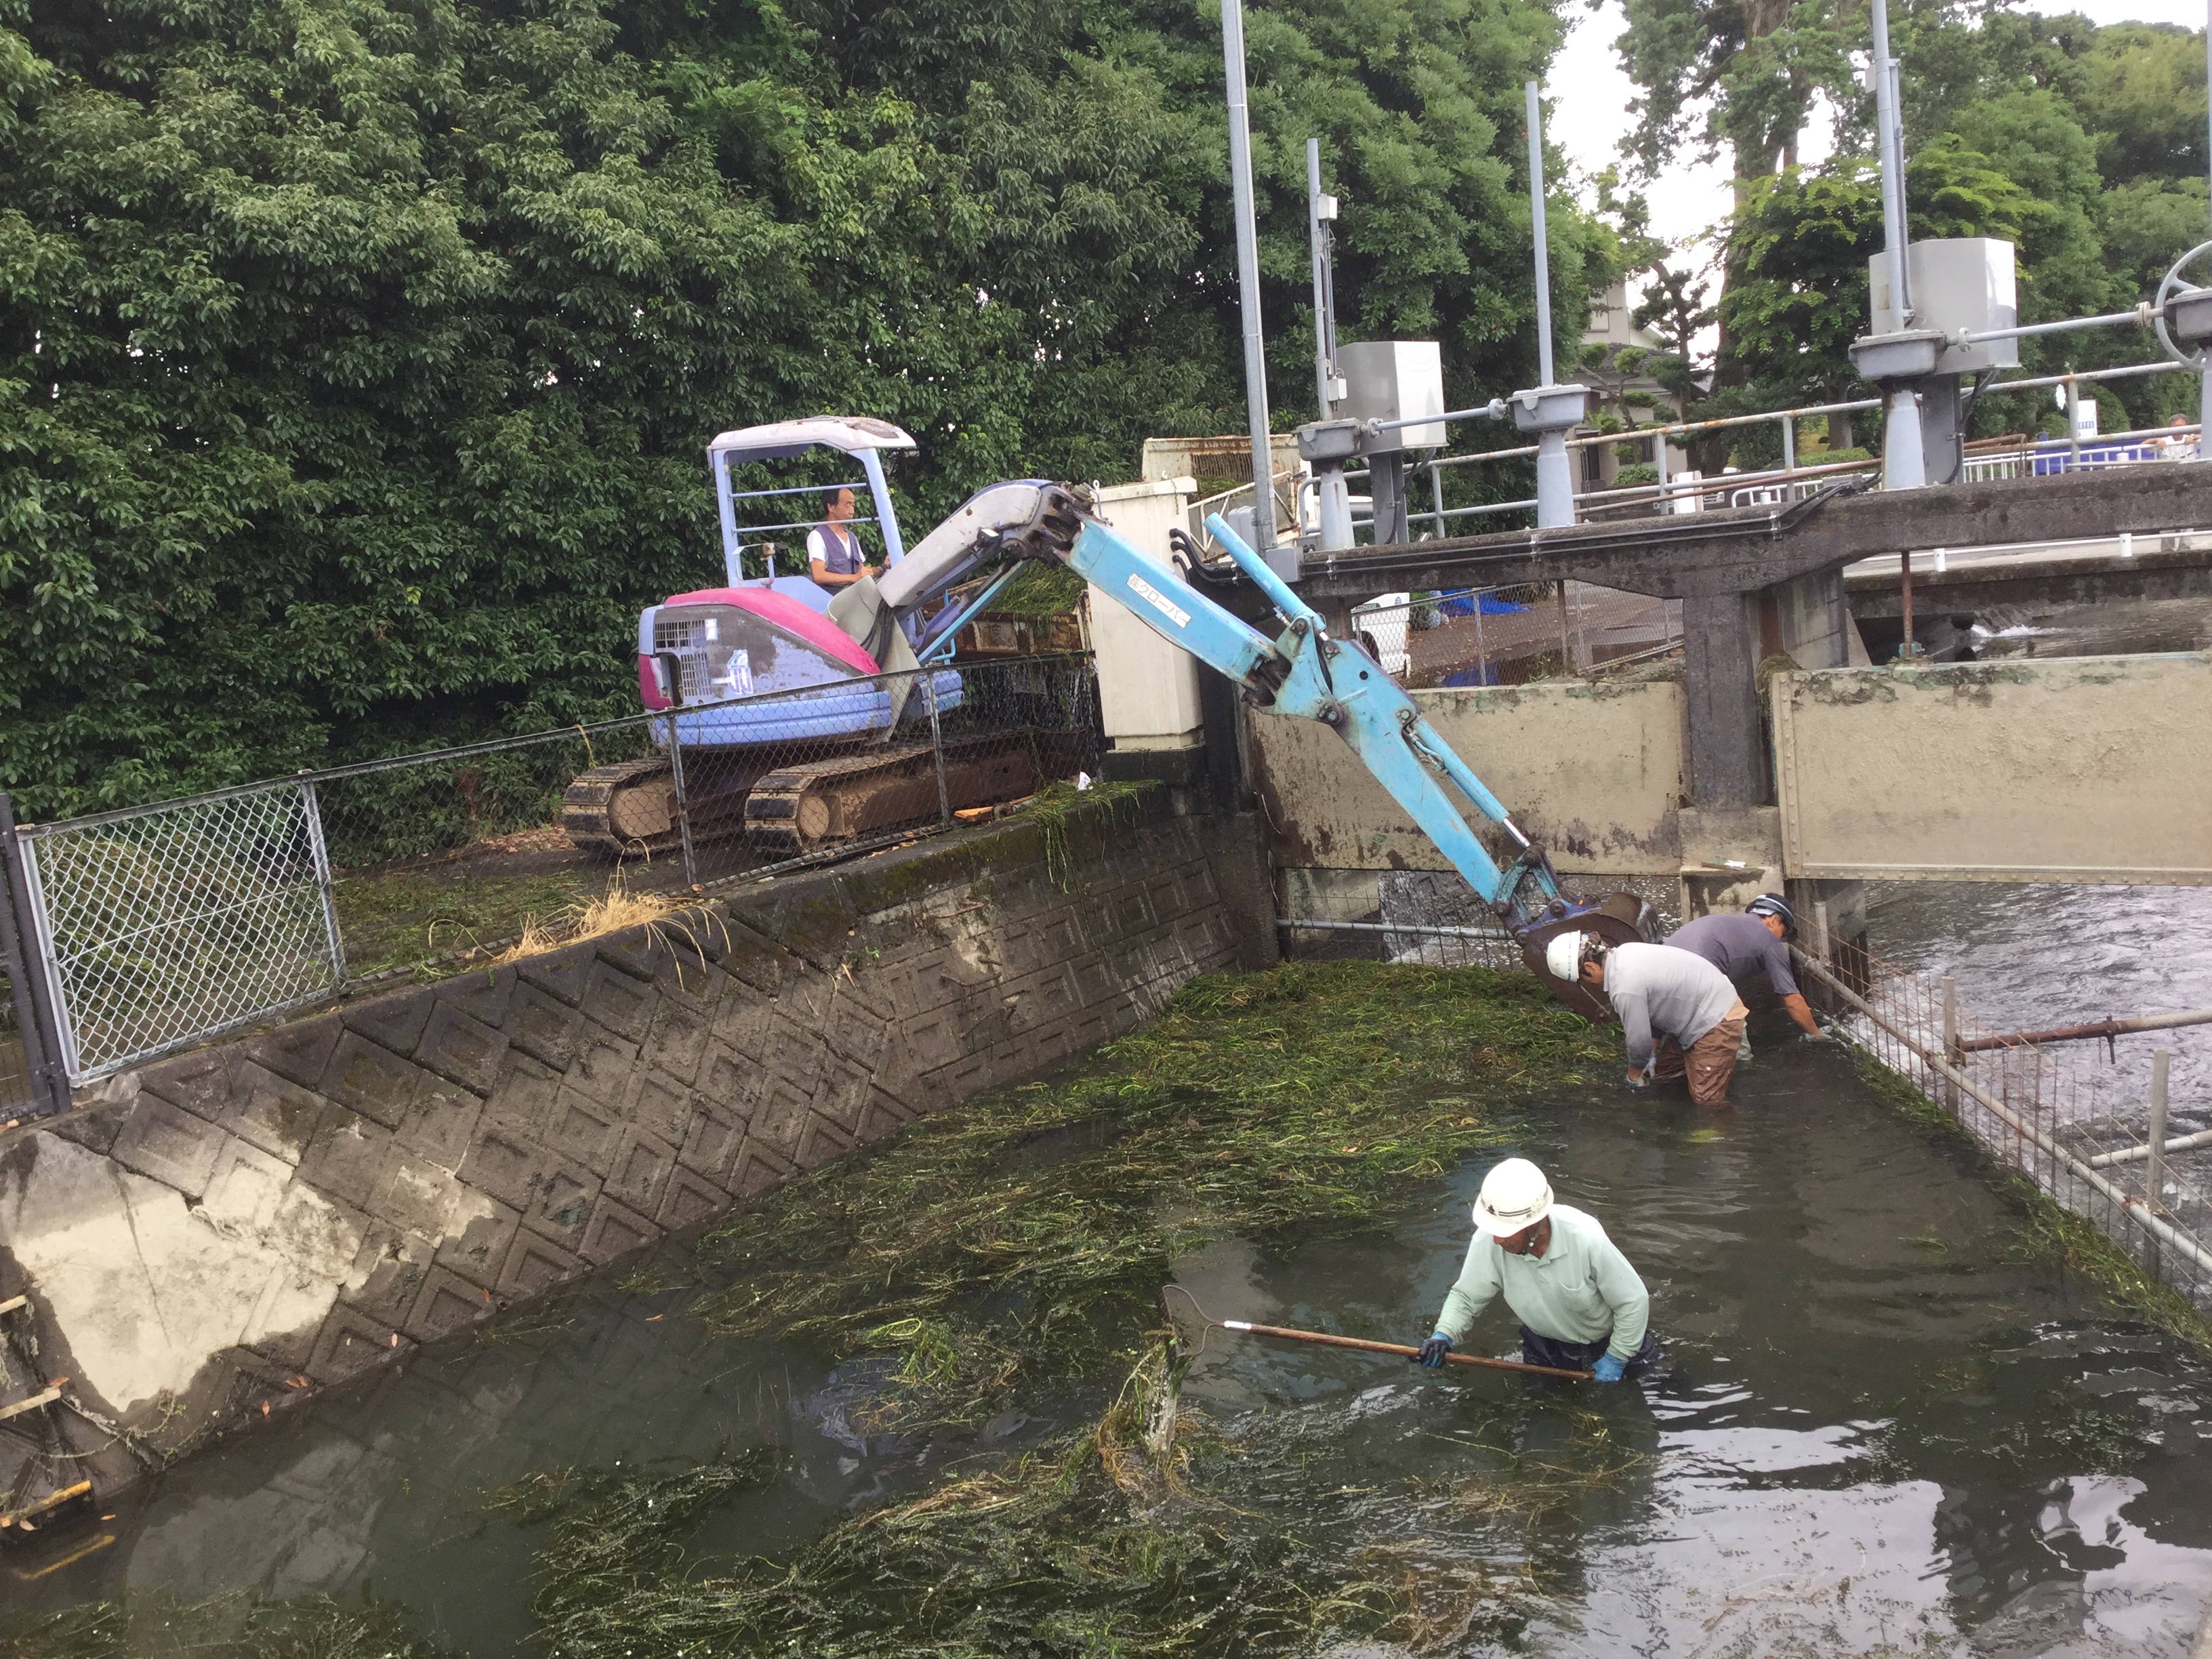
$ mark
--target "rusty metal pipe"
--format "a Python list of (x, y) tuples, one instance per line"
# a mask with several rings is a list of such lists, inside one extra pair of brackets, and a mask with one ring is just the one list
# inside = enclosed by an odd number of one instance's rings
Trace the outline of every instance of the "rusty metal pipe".
[(2045, 1030), (1961, 1039), (1957, 1045), (1960, 1052), (1982, 1052), (2009, 1048), (2033, 1046), (2049, 1042), (2085, 1040), (2107, 1040), (2117, 1036), (2212, 1024), (2212, 1008), (2176, 1012), (2117, 1019), (2112, 1018)]

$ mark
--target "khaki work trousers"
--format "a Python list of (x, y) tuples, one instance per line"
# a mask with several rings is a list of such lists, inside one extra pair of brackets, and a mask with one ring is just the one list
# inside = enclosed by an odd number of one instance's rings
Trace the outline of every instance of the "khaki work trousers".
[(1727, 1091), (1743, 1040), (1748, 1009), (1740, 1001), (1732, 1006), (1727, 1016), (1692, 1045), (1686, 1055), (1678, 1041), (1671, 1036), (1663, 1039), (1657, 1048), (1654, 1076), (1662, 1082), (1686, 1078), (1692, 1101), (1701, 1107), (1727, 1104)]

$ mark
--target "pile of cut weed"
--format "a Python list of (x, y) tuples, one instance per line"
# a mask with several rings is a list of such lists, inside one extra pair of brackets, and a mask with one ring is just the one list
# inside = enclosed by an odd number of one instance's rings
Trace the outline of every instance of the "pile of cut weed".
[(901, 1387), (884, 1403), (878, 1429), (981, 1421), (1014, 1385), (1094, 1373), (1129, 1359), (1175, 1257), (1228, 1235), (1262, 1242), (1364, 1225), (1499, 1135), (1492, 1109), (1515, 1091), (1567, 1079), (1605, 1054), (1596, 1033), (1528, 976), (1342, 962), (1194, 980), (1143, 1029), (1101, 1048), (1086, 1073), (1000, 1091), (922, 1120), (872, 1158), (827, 1166), (750, 1207), (702, 1243), (701, 1257), (728, 1275), (700, 1310), (722, 1334), (804, 1341), (838, 1361), (865, 1354), (895, 1357)]

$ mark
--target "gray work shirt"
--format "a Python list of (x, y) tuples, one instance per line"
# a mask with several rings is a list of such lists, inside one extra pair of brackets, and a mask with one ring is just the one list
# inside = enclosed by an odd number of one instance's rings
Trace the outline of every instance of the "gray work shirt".
[(1478, 1234), (1470, 1246), (1462, 1273), (1447, 1296), (1435, 1328), (1460, 1345), (1476, 1317), (1500, 1292), (1521, 1323), (1537, 1334), (1558, 1340), (1586, 1343), (1609, 1337), (1608, 1352), (1626, 1361), (1636, 1355), (1648, 1328), (1649, 1295), (1643, 1280), (1595, 1218), (1569, 1206), (1555, 1203), (1549, 1212), (1553, 1235), (1543, 1257), (1510, 1255), (1492, 1237)]
[(1615, 946), (1605, 957), (1603, 989), (1623, 1026), (1628, 1061), (1640, 1068), (1652, 1057), (1658, 1036), (1672, 1036), (1686, 1052), (1729, 1014), (1740, 1000), (1729, 977), (1701, 957), (1673, 945), (1632, 943)]
[(1773, 935), (1759, 917), (1739, 913), (1713, 915), (1698, 919), (1674, 931), (1664, 942), (1668, 945), (1693, 952), (1712, 964), (1740, 987), (1756, 974), (1765, 973), (1777, 995), (1788, 996), (1800, 994), (1792, 969), (1788, 944)]

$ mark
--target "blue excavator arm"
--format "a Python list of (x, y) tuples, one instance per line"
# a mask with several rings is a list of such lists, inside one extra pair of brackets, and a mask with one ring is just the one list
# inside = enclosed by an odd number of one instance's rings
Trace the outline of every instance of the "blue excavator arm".
[[(1254, 705), (1276, 715), (1315, 720), (1331, 728), (1516, 934), (1567, 912), (1548, 861), (1513, 823), (1503, 805), (1431, 726), (1411, 697), (1356, 643), (1330, 638), (1320, 617), (1216, 514), (1206, 528), (1273, 606), (1286, 625), (1273, 641), (1182, 581), (1162, 563), (1097, 520), (1086, 520), (1062, 558), (1069, 567), (1161, 635), (1243, 687)], [(1520, 854), (1502, 871), (1451, 798), (1452, 790), (1505, 831)]]

